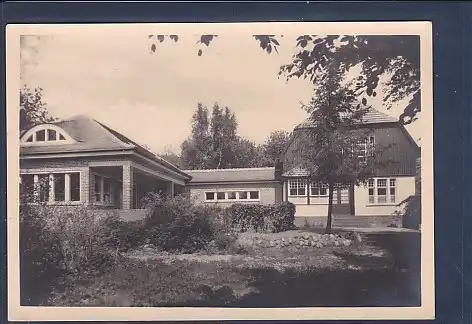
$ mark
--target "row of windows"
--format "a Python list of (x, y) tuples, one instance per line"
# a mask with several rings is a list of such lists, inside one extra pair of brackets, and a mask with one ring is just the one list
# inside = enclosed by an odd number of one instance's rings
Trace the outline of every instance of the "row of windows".
[(32, 143), (33, 142), (48, 142), (61, 141), (65, 141), (66, 137), (62, 134), (58, 133), (56, 130), (50, 129), (43, 129), (37, 131), (26, 139), (26, 142)]
[(62, 173), (40, 174), (24, 174), (20, 176), (20, 191), (27, 194), (26, 200), (39, 202), (80, 202), (80, 196), (81, 187), (80, 182), (80, 172), (74, 172), (72, 173)]
[[(368, 180), (369, 204), (375, 204), (396, 203), (396, 179), (392, 178), (377, 178)], [(318, 183), (309, 183), (304, 179), (290, 179), (288, 182), (289, 197), (306, 197), (309, 189), (310, 196), (315, 197), (328, 197), (328, 189), (327, 185)]]
[(211, 202), (212, 201), (259, 201), (259, 191), (206, 191), (205, 194), (205, 201)]
[(318, 183), (311, 183), (307, 186), (307, 181), (304, 179), (292, 179), (288, 181), (289, 192), (289, 196), (296, 197), (304, 197), (307, 195), (307, 191), (310, 190), (310, 196), (315, 197), (323, 197), (328, 196), (328, 189), (327, 185)]
[(396, 179), (390, 178), (392, 179), (381, 178), (376, 179), (371, 179), (368, 181), (369, 201), (370, 204), (375, 204), (396, 203)]

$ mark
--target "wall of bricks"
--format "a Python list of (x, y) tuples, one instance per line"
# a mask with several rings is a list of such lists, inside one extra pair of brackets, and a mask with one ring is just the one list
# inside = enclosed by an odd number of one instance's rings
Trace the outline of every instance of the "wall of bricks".
[(130, 164), (123, 166), (123, 206), (122, 204), (123, 209), (131, 209), (133, 205), (133, 170)]

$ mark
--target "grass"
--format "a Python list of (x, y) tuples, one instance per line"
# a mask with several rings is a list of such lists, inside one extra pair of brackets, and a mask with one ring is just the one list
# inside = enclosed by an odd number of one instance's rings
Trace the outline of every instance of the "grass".
[(242, 255), (174, 255), (149, 252), (131, 253), (123, 257), (114, 268), (107, 273), (95, 278), (66, 278), (44, 304), (59, 306), (182, 306), (193, 307), (204, 306), (233, 307), (360, 306), (418, 306), (420, 298), (420, 265), (419, 233), (401, 233), (377, 234), (362, 234), (364, 240), (360, 243), (345, 247), (301, 248), (291, 247), (283, 249), (272, 247), (251, 247)]

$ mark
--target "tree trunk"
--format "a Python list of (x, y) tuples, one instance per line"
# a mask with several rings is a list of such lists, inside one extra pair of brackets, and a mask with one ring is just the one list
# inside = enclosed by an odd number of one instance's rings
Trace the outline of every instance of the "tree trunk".
[(333, 204), (334, 188), (333, 184), (329, 184), (328, 187), (328, 213), (327, 217), (326, 228), (325, 233), (330, 234), (332, 229), (332, 214)]

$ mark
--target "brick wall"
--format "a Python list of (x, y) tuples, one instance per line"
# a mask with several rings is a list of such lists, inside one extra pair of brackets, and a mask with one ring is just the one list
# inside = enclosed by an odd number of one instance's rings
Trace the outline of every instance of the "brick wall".
[(133, 171), (131, 165), (124, 165), (123, 168), (123, 203), (122, 208), (125, 209), (131, 209), (133, 205)]

